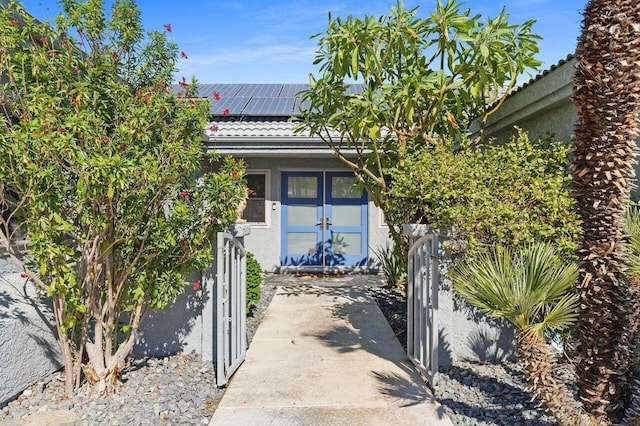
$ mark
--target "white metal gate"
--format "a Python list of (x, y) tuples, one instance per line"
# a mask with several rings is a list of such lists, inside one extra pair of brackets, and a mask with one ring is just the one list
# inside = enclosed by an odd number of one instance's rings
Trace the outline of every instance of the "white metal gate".
[(434, 233), (430, 233), (419, 238), (413, 242), (409, 251), (408, 270), (408, 319), (407, 354), (410, 359), (429, 382), (433, 383), (434, 377), (438, 370), (438, 331), (436, 317), (438, 298), (439, 269), (438, 262), (438, 236)]
[(240, 242), (229, 233), (220, 231), (217, 235), (215, 294), (215, 310), (214, 315), (216, 338), (215, 351), (216, 371), (217, 386), (224, 386), (231, 376), (244, 361), (247, 347), (246, 328), (246, 252)]

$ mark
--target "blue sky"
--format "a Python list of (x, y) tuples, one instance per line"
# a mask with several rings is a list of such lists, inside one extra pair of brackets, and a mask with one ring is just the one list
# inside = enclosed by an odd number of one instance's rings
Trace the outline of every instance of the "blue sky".
[[(195, 75), (202, 83), (307, 83), (309, 74), (318, 70), (312, 63), (317, 41), (308, 37), (326, 29), (329, 11), (335, 16), (360, 15), (383, 15), (389, 11), (395, 0), (233, 0), (198, 1), (192, 0), (138, 0), (146, 30), (163, 30), (163, 24), (172, 24), (172, 36), (189, 58), (178, 63), (180, 70), (175, 79)], [(580, 29), (581, 13), (588, 0), (469, 0), (464, 3), (472, 12), (491, 17), (497, 15), (504, 5), (513, 23), (521, 23), (529, 19), (535, 19), (534, 32), (542, 36), (539, 59), (543, 61), (542, 69), (546, 69), (574, 51)], [(30, 13), (43, 20), (53, 17), (57, 13), (56, 0), (30, 0), (24, 2)], [(405, 5), (408, 9), (419, 5), (419, 15), (426, 16), (433, 10), (436, 0), (419, 1), (406, 0)]]

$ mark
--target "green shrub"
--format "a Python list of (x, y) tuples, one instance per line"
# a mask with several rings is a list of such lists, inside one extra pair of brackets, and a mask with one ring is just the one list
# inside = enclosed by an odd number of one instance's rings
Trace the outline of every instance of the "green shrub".
[(246, 290), (247, 312), (252, 306), (257, 305), (261, 296), (260, 285), (262, 282), (262, 269), (258, 261), (257, 261), (252, 253), (248, 252), (247, 251), (246, 266), (247, 281)]
[(384, 248), (380, 247), (374, 251), (374, 254), (380, 263), (380, 267), (385, 277), (386, 283), (389, 288), (402, 287), (406, 286), (407, 276), (407, 264), (403, 260), (403, 256), (387, 243)]
[(519, 130), (518, 135), (504, 145), (492, 145), (454, 150), (452, 146), (439, 146), (408, 158), (403, 168), (392, 169), (393, 183), (385, 203), (385, 215), (395, 223), (423, 223), (440, 228), (453, 229), (463, 242), (462, 247), (468, 252), (488, 246), (502, 245), (516, 247), (534, 242), (551, 241), (564, 253), (573, 253), (577, 247), (580, 229), (574, 201), (570, 196), (568, 187), (572, 179), (566, 171), (568, 146), (564, 143), (545, 140), (530, 141), (525, 132)]

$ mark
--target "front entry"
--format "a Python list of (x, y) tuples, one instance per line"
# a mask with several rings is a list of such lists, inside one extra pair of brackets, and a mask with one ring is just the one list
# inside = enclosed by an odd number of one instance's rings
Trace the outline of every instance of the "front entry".
[(348, 266), (367, 266), (367, 195), (357, 188), (354, 175), (350, 172), (282, 172), (282, 243), (281, 262), (282, 266), (318, 266), (325, 267)]

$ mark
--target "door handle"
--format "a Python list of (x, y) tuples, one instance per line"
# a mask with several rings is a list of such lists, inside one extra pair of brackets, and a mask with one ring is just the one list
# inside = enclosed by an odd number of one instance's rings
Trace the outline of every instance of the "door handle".
[(327, 231), (332, 224), (331, 221), (327, 218), (323, 218), (325, 217), (321, 218), (319, 222), (316, 223), (317, 227), (318, 226), (324, 227)]

